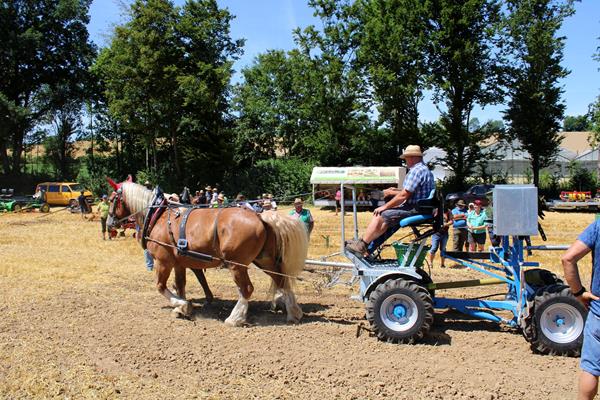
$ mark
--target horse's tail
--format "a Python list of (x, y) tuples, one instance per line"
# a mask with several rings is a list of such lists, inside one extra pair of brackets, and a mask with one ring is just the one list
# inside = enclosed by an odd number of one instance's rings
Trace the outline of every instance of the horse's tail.
[(305, 226), (301, 221), (293, 219), (287, 216), (283, 216), (273, 211), (267, 211), (260, 214), (262, 221), (270, 226), (276, 235), (277, 249), (276, 259), (280, 259), (281, 273), (284, 274), (283, 284), (283, 288), (290, 289), (293, 283), (292, 277), (298, 276), (304, 268), (308, 247), (308, 235)]

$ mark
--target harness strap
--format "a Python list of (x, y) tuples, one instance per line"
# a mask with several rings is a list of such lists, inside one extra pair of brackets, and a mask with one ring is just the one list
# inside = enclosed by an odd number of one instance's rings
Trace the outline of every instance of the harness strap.
[(164, 211), (165, 198), (163, 193), (161, 189), (157, 186), (154, 190), (154, 195), (148, 207), (144, 217), (144, 222), (141, 234), (141, 244), (143, 249), (146, 250), (147, 248), (147, 238), (150, 234), (157, 220), (162, 214)]
[(190, 215), (194, 208), (188, 208), (184, 213), (180, 223), (179, 232), (179, 238), (177, 242), (177, 246), (178, 254), (185, 254), (188, 248), (188, 243), (186, 237), (186, 229), (187, 221)]

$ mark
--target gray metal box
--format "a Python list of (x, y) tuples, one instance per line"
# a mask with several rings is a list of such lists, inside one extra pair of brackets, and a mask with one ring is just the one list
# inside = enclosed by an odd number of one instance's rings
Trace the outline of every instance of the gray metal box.
[(493, 190), (493, 209), (494, 231), (495, 235), (527, 235), (532, 236), (538, 234), (538, 197), (537, 188), (532, 185), (496, 185)]

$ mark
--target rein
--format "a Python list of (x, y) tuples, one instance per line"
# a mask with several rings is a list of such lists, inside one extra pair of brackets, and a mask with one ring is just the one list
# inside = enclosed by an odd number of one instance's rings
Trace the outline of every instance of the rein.
[[(242, 267), (249, 269), (253, 268), (267, 273), (286, 277), (296, 279), (299, 281), (304, 281), (304, 279), (287, 274), (277, 272), (273, 271), (264, 271), (259, 268), (253, 264), (247, 265), (230, 260), (222, 257), (218, 257), (207, 254), (202, 254), (210, 261), (220, 261), (224, 264), (230, 264)], [(149, 237), (144, 237), (148, 241), (153, 242), (166, 247), (172, 248), (176, 250), (179, 249), (175, 245), (157, 240), (153, 239)]]

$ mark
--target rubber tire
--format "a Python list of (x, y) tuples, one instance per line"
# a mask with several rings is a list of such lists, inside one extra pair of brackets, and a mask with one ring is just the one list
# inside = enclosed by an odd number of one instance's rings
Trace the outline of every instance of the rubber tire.
[(535, 353), (562, 356), (576, 357), (580, 356), (583, 339), (583, 330), (575, 340), (568, 343), (556, 343), (546, 336), (541, 329), (540, 320), (545, 310), (550, 306), (557, 303), (563, 303), (571, 306), (578, 312), (585, 323), (587, 316), (587, 311), (583, 305), (573, 296), (568, 286), (558, 284), (543, 288), (537, 292), (533, 302), (533, 312), (530, 312), (528, 331), (531, 348)]
[(13, 209), (12, 211), (16, 213), (20, 212), (22, 210), (22, 206), (19, 204), (14, 204)]
[(44, 213), (48, 213), (50, 211), (50, 207), (48, 203), (44, 203), (39, 207), (40, 212)]
[[(399, 278), (386, 281), (380, 284), (372, 291), (366, 304), (366, 316), (371, 326), (373, 331), (380, 340), (392, 343), (412, 344), (422, 339), (429, 331), (433, 322), (434, 311), (432, 299), (427, 289), (417, 283)], [(381, 307), (383, 302), (389, 297), (396, 294), (401, 294), (410, 298), (416, 305), (416, 309), (418, 313), (417, 319), (413, 327), (406, 331), (402, 332), (396, 331), (386, 326), (382, 320), (381, 313)]]
[(563, 285), (564, 284), (563, 280), (559, 278), (556, 274), (548, 270), (539, 268), (535, 268), (533, 269), (528, 269), (525, 273), (525, 281), (530, 285), (536, 287), (544, 287), (557, 284)]

